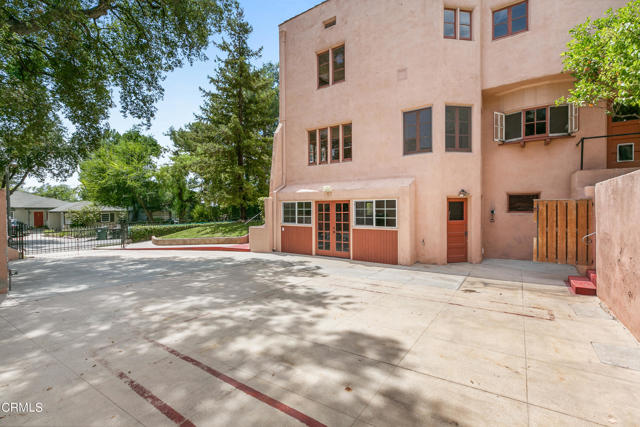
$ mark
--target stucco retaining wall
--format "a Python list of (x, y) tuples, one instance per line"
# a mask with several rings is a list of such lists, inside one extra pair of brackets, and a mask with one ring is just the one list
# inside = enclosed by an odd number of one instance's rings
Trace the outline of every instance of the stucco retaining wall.
[(604, 301), (618, 318), (640, 341), (640, 225), (638, 221), (640, 217), (640, 170), (596, 184), (596, 230), (597, 244), (596, 248), (598, 296)]
[(196, 238), (172, 239), (159, 239), (152, 235), (152, 242), (154, 245), (165, 246), (197, 245), (210, 244), (240, 244), (249, 243), (249, 234), (237, 237), (218, 237)]

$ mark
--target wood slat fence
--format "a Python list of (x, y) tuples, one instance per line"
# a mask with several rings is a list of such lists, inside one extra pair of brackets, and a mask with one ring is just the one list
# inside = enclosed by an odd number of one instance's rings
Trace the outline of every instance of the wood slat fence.
[(583, 237), (595, 232), (595, 214), (593, 200), (583, 199), (585, 200), (535, 200), (534, 205), (534, 219), (537, 223), (537, 236), (534, 240), (533, 255), (533, 260), (537, 262), (545, 262), (576, 265), (592, 265), (594, 260), (595, 235), (583, 240)]

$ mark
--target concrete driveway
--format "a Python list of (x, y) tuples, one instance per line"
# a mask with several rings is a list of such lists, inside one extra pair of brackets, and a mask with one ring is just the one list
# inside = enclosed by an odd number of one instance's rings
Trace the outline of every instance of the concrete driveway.
[[(424, 266), (398, 268), (321, 258), (243, 253), (187, 252), (96, 251), (84, 254), (17, 261), (11, 267), (20, 271), (14, 282), (14, 292), (0, 304), (0, 425), (58, 425), (62, 426), (163, 425), (393, 425), (637, 425), (640, 418), (640, 343), (600, 305), (598, 298), (570, 295), (562, 281), (572, 270), (564, 266), (489, 260), (480, 265)], [(10, 411), (6, 403), (23, 404)]]

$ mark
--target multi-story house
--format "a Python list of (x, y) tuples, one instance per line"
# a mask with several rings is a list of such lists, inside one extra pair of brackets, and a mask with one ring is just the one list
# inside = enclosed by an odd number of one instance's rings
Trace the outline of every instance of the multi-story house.
[(577, 145), (582, 137), (606, 136), (614, 126), (602, 108), (555, 104), (573, 85), (571, 74), (562, 73), (562, 54), (570, 38), (569, 29), (591, 17), (602, 17), (608, 8), (623, 7), (625, 0), (328, 0), (280, 25), (280, 124), (274, 139), (270, 195), (265, 204), (266, 225), (250, 230), (252, 251), (279, 251), (409, 265), (415, 263), (479, 262), (485, 257), (531, 260), (536, 227), (532, 212), (535, 199), (577, 199), (589, 197), (591, 185), (640, 166), (640, 140), (637, 136), (591, 139)]

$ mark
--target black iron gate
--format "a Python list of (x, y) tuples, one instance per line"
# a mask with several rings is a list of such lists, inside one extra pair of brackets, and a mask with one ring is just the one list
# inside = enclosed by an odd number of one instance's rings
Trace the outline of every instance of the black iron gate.
[(90, 250), (98, 248), (117, 248), (124, 247), (128, 234), (127, 224), (123, 222), (119, 224), (99, 225), (88, 227), (66, 227), (61, 229), (35, 228), (22, 224), (18, 224), (10, 226), (9, 241), (9, 246), (17, 250), (21, 257), (38, 255), (51, 253)]

